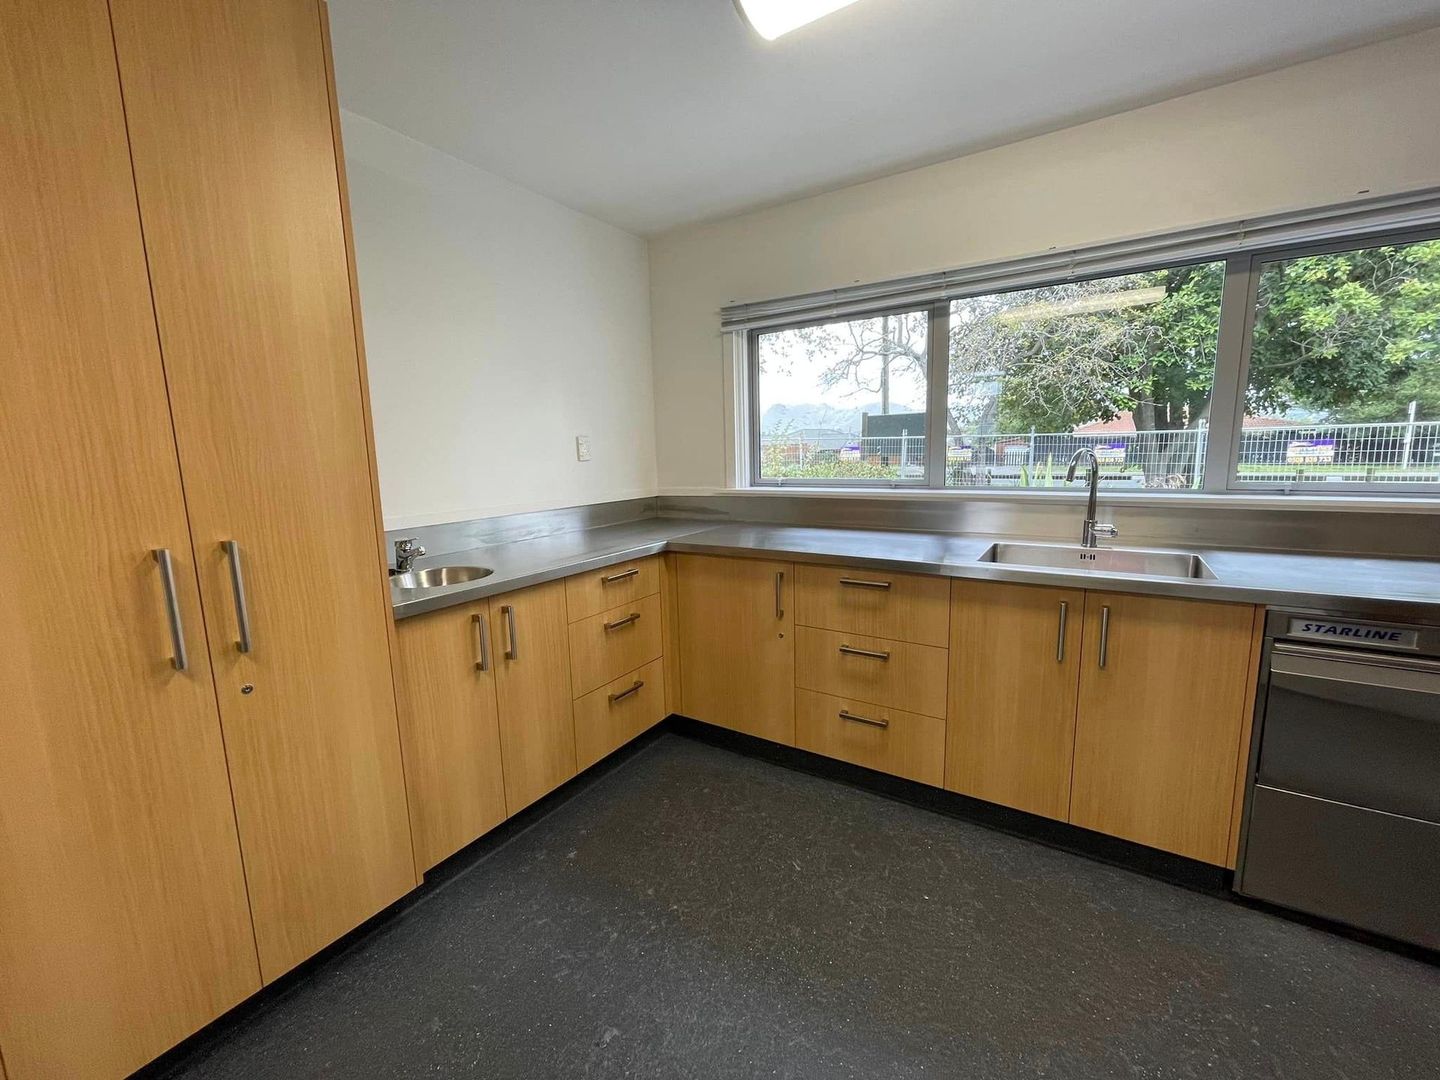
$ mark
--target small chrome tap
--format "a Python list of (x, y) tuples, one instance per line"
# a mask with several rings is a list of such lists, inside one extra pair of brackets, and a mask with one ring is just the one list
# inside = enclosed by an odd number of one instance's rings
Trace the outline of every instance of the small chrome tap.
[(427, 553), (425, 548), (419, 545), (419, 538), (414, 537), (400, 539), (394, 542), (395, 566), (392, 573), (397, 574), (409, 573), (413, 568), (414, 561)]
[(1078, 463), (1088, 459), (1089, 481), (1087, 512), (1082, 528), (1081, 541), (1082, 546), (1088, 548), (1098, 548), (1098, 537), (1115, 538), (1119, 532), (1113, 524), (1096, 522), (1097, 508), (1098, 485), (1100, 477), (1100, 465), (1094, 450), (1089, 447), (1080, 447), (1072, 456), (1069, 462), (1066, 478), (1067, 483), (1074, 481)]

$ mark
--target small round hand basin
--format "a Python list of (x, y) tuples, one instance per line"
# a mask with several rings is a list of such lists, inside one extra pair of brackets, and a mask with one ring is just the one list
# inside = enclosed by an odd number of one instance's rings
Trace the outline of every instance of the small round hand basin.
[(439, 566), (392, 575), (391, 580), (397, 588), (404, 590), (435, 589), (479, 580), (492, 574), (493, 570), (489, 568), (473, 566)]

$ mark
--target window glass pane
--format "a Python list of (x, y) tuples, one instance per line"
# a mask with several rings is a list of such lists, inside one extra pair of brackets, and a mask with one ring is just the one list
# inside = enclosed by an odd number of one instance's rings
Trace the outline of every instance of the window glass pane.
[(926, 382), (928, 318), (924, 310), (760, 334), (757, 338), (760, 478), (823, 482), (829, 480), (924, 483), (925, 475)]
[(1359, 483), (1380, 485), (1440, 483), (1440, 240), (1273, 261), (1262, 264), (1237, 477), (1240, 483), (1296, 484)]
[(951, 304), (946, 485), (1039, 488), (1064, 487), (1067, 462), (1077, 449), (1089, 446), (1099, 457), (1103, 488), (1198, 490), (1201, 482), (1215, 365), (1224, 264), (1219, 262), (979, 296)]

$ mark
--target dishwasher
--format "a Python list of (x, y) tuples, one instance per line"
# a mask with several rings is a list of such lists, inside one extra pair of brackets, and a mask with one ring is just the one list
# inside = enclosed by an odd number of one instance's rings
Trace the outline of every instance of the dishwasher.
[(1237, 893), (1428, 948), (1440, 950), (1440, 627), (1403, 623), (1377, 623), (1312, 612), (1271, 610), (1267, 616), (1240, 852), (1235, 883)]

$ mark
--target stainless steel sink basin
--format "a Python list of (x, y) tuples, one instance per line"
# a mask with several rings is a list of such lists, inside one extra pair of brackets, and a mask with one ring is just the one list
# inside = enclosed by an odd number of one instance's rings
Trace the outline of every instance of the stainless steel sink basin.
[(1180, 552), (1118, 548), (1085, 548), (1078, 545), (1054, 545), (1011, 543), (996, 543), (987, 549), (977, 561), (1033, 568), (1174, 578), (1215, 580), (1217, 576), (1199, 555)]
[(398, 589), (407, 590), (435, 589), (479, 580), (492, 574), (493, 570), (485, 567), (469, 566), (442, 566), (409, 571), (405, 573), (392, 575), (391, 580)]

